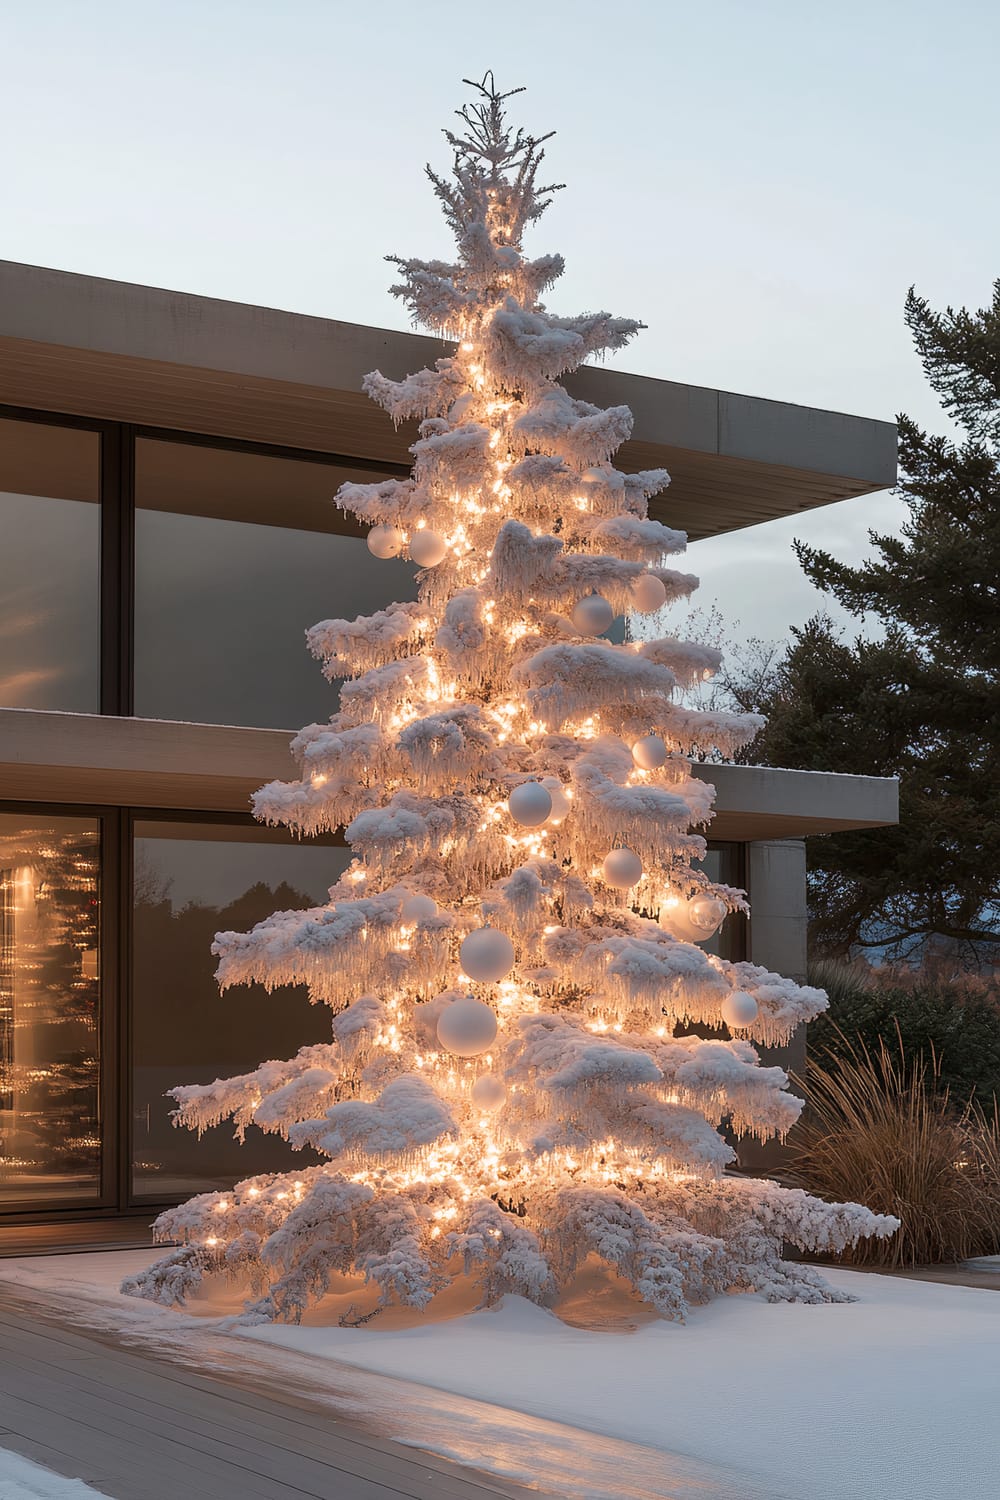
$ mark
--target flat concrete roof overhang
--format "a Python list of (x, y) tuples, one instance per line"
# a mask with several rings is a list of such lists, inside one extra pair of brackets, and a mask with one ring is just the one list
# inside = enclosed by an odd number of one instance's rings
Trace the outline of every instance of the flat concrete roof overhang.
[[(191, 724), (132, 718), (0, 708), (0, 799), (198, 810), (247, 812), (252, 793), (271, 779), (294, 779), (297, 773), (289, 751), (291, 731)], [(744, 841), (788, 838), (891, 824), (898, 821), (898, 783), (893, 779), (742, 766), (698, 764), (694, 774), (716, 786), (716, 816), (710, 829), (713, 839)]]
[[(415, 423), (397, 429), (361, 392), (362, 377), (374, 367), (397, 379), (445, 354), (450, 346), (431, 338), (9, 262), (0, 262), (0, 403), (344, 454), (391, 466), (409, 464)], [(601, 406), (627, 403), (635, 417), (634, 433), (617, 458), (623, 468), (667, 467), (672, 484), (653, 504), (653, 513), (697, 540), (892, 486), (896, 476), (896, 424), (588, 366), (566, 381), (573, 394)]]

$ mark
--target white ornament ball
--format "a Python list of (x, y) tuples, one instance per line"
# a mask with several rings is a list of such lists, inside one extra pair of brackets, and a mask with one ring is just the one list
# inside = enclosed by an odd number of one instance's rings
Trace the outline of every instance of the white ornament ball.
[(572, 617), (573, 624), (580, 634), (598, 636), (604, 633), (614, 621), (615, 613), (610, 603), (600, 594), (592, 593), (579, 601), (573, 610)]
[(513, 944), (508, 936), (497, 929), (488, 926), (473, 931), (463, 940), (460, 950), (460, 961), (463, 972), (472, 980), (488, 983), (500, 981), (510, 972), (515, 960), (515, 952)]
[(491, 1007), (470, 995), (456, 1000), (443, 1010), (437, 1024), (437, 1037), (442, 1046), (457, 1056), (470, 1057), (478, 1055), (488, 1050), (496, 1038), (498, 1028), (496, 1015)]
[(447, 551), (447, 544), (444, 537), (436, 531), (428, 529), (418, 529), (411, 536), (409, 546), (411, 559), (420, 566), (426, 568), (434, 567), (442, 561)]
[(640, 575), (634, 582), (631, 589), (631, 596), (635, 609), (640, 613), (651, 613), (662, 607), (666, 602), (667, 595), (665, 586), (655, 574), (646, 572)]
[(662, 738), (654, 733), (650, 733), (636, 741), (632, 746), (632, 756), (635, 763), (640, 769), (651, 770), (661, 767), (666, 761), (668, 753), (666, 745)]
[(528, 781), (517, 786), (511, 791), (508, 801), (508, 808), (515, 822), (522, 826), (532, 828), (541, 826), (548, 818), (552, 811), (552, 796), (548, 789), (538, 781)]
[(728, 907), (721, 898), (704, 893), (694, 895), (687, 903), (687, 915), (693, 926), (709, 935), (715, 932), (728, 914)]
[(603, 877), (606, 884), (617, 890), (628, 890), (637, 884), (643, 873), (643, 867), (640, 858), (628, 847), (621, 847), (613, 850), (607, 855), (603, 863)]
[(396, 527), (390, 525), (383, 524), (374, 526), (369, 532), (367, 538), (367, 545), (370, 552), (376, 557), (384, 560), (398, 556), (401, 552), (405, 544), (405, 538), (402, 532)]
[(485, 1074), (477, 1079), (471, 1090), (471, 1099), (476, 1106), (485, 1112), (491, 1113), (499, 1110), (506, 1101), (507, 1091), (501, 1080), (490, 1074)]
[(550, 792), (551, 804), (550, 821), (555, 824), (560, 823), (570, 812), (572, 804), (561, 780), (555, 776), (543, 777), (541, 784)]
[(420, 892), (409, 895), (403, 902), (400, 912), (400, 919), (407, 924), (414, 924), (431, 919), (438, 914), (438, 907), (436, 901), (431, 897)]
[(731, 1028), (741, 1028), (751, 1025), (758, 1015), (758, 1005), (753, 996), (744, 991), (737, 990), (731, 993), (722, 1004), (721, 1015), (726, 1025)]

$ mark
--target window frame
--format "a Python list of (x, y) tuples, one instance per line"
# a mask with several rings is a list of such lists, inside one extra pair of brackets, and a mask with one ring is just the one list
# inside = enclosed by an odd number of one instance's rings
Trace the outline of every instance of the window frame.
[[(100, 715), (131, 717), (134, 713), (135, 613), (135, 469), (136, 441), (143, 439), (312, 463), (331, 468), (349, 468), (387, 477), (406, 477), (410, 471), (406, 465), (333, 451), (307, 449), (182, 430), (0, 403), (0, 418), (95, 432), (99, 438), (98, 500), (100, 507), (99, 597), (100, 601)], [(344, 534), (362, 536), (362, 530), (345, 521)]]

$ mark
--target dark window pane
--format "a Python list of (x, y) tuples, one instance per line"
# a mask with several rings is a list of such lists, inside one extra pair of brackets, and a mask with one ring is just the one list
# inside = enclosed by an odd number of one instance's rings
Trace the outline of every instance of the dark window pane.
[(100, 709), (99, 478), (99, 437), (95, 432), (0, 419), (0, 525), (4, 539), (0, 554), (0, 706), (95, 713)]
[(13, 815), (0, 813), (0, 1205), (8, 1207), (98, 1196), (100, 1163), (99, 1080), (99, 839), (97, 822), (81, 818)]
[(209, 949), (217, 930), (244, 930), (276, 911), (322, 904), (349, 860), (345, 846), (322, 842), (294, 843), (282, 832), (213, 824), (145, 821), (135, 824), (134, 853), (133, 1012), (133, 1189), (137, 1196), (169, 1198), (224, 1185), (256, 1172), (283, 1169), (317, 1160), (310, 1152), (293, 1152), (281, 1138), (251, 1128), (242, 1147), (227, 1122), (198, 1137), (171, 1125), (167, 1090), (175, 1085), (211, 1082), (255, 1069), (262, 1061), (293, 1056), (302, 1045), (331, 1039), (328, 1008), (310, 1005), (305, 987), (285, 987), (268, 994), (263, 988), (239, 986), (220, 995), (214, 977), (215, 962)]
[(197, 722), (289, 728), (328, 718), (337, 709), (337, 694), (305, 647), (304, 631), (319, 620), (372, 612), (393, 599), (415, 598), (414, 570), (405, 562), (374, 560), (356, 529), (331, 502), (344, 479), (368, 480), (374, 476), (323, 464), (141, 438), (136, 445), (136, 586), (135, 713), (146, 716)]
[[(733, 842), (710, 842), (705, 859), (699, 865), (711, 881), (739, 888), (742, 884), (742, 849), (740, 844)], [(740, 961), (745, 955), (745, 942), (746, 918), (739, 913), (727, 917), (718, 931), (709, 939), (698, 943), (704, 951), (715, 954), (729, 961)]]

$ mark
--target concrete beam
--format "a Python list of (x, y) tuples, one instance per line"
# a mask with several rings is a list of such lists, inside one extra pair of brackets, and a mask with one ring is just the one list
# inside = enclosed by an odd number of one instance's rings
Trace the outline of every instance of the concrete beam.
[(898, 823), (898, 781), (894, 778), (871, 777), (740, 765), (700, 763), (693, 766), (693, 775), (716, 786), (715, 819), (711, 826), (712, 835), (745, 841), (795, 837)]
[[(433, 361), (452, 347), (433, 338), (0, 261), (0, 402), (352, 455), (369, 461), (408, 465), (416, 425), (404, 423), (399, 431), (361, 393), (362, 377), (376, 366), (394, 379)], [(623, 468), (666, 467), (673, 477), (670, 489), (653, 503), (655, 512), (696, 539), (892, 486), (896, 472), (896, 428), (884, 422), (588, 366), (566, 380), (573, 394), (599, 405), (628, 404), (635, 418), (633, 437), (619, 455)]]
[[(294, 778), (297, 773), (289, 751), (289, 731), (0, 708), (0, 798), (39, 801), (65, 800), (100, 804), (247, 811), (252, 793), (269, 780)], [(709, 831), (716, 840), (774, 839), (891, 823), (897, 820), (897, 784), (891, 780), (724, 765), (695, 767), (699, 776), (716, 784), (718, 814)]]

